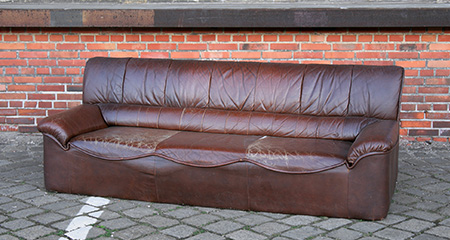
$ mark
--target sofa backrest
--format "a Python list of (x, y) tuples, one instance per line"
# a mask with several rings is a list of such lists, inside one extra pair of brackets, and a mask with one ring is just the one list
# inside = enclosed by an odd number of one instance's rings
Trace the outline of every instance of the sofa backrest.
[(146, 126), (172, 129), (266, 135), (303, 137), (305, 132), (314, 131), (307, 136), (343, 139), (351, 139), (363, 127), (372, 121), (377, 119), (398, 120), (399, 105), (403, 72), (402, 68), (394, 66), (307, 65), (293, 64), (178, 60), (94, 58), (88, 61), (85, 71), (83, 94), (83, 104), (102, 104), (102, 111), (108, 124)]

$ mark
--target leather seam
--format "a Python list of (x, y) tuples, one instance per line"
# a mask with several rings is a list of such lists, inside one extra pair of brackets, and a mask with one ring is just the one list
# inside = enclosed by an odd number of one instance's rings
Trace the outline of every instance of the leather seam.
[(166, 74), (165, 82), (164, 91), (163, 96), (164, 94), (163, 105), (166, 106), (167, 106), (167, 102), (166, 98), (167, 100), (166, 93), (167, 87), (168, 77), (172, 66), (173, 60), (170, 60), (170, 61)]
[(346, 116), (348, 116), (349, 112), (350, 104), (351, 92), (353, 83), (354, 71), (354, 66), (352, 66), (351, 75), (350, 81), (350, 85), (348, 93), (348, 97), (347, 110)]
[(308, 67), (308, 65), (305, 65), (305, 67), (303, 73), (301, 85), (299, 100), (299, 111), (298, 113), (299, 115), (302, 114), (302, 99), (304, 84), (305, 79)]
[(374, 152), (366, 153), (358, 157), (351, 165), (346, 161), (347, 163), (346, 164), (349, 169), (353, 169), (361, 159), (367, 157), (371, 156), (380, 155), (388, 154), (393, 150), (394, 150), (397, 145), (399, 144), (399, 140), (396, 141), (396, 142), (389, 150), (381, 152), (379, 151)]
[(121, 94), (121, 98), (120, 103), (123, 104), (124, 93), (124, 89), (126, 76), (128, 65), (128, 64), (131, 60), (131, 58), (128, 58), (127, 62), (125, 64), (124, 74), (122, 79), (122, 83), (121, 90), (122, 90)]

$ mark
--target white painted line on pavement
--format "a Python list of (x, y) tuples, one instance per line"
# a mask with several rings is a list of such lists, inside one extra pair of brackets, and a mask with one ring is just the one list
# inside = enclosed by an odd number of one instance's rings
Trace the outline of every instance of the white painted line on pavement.
[[(65, 231), (66, 231), (65, 235), (71, 239), (82, 240), (86, 239), (89, 232), (92, 228), (92, 225), (96, 223), (98, 216), (99, 218), (104, 211), (98, 211), (100, 207), (106, 205), (110, 202), (108, 199), (99, 197), (89, 197), (85, 203), (89, 205), (84, 205), (79, 211), (76, 216), (69, 224)], [(85, 216), (79, 216), (87, 213), (91, 213), (89, 215), (93, 217)], [(64, 236), (58, 239), (61, 240), (68, 240)]]

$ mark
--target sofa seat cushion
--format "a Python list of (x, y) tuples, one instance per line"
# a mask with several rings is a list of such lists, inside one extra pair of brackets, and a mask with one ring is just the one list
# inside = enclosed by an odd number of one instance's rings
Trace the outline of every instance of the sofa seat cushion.
[(157, 145), (164, 140), (178, 133), (178, 131), (159, 129), (128, 127), (109, 127), (104, 129), (99, 130), (79, 135), (70, 141), (70, 145), (83, 151), (90, 155), (100, 158), (110, 160), (116, 160), (133, 159), (150, 155), (154, 153)]
[(348, 151), (351, 145), (350, 141), (320, 139), (290, 138), (263, 136), (226, 134), (207, 133), (132, 127), (110, 127), (100, 130), (80, 135), (72, 139), (70, 145), (90, 155), (107, 160), (115, 160), (134, 159), (147, 156), (158, 156), (177, 163), (197, 167), (216, 167), (243, 161), (249, 162), (273, 171), (289, 173), (306, 173), (319, 172), (340, 166), (345, 164)]

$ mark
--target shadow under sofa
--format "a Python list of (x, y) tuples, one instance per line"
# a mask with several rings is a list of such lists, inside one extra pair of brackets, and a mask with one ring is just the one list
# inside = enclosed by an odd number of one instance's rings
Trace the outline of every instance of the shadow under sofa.
[(236, 209), (376, 220), (386, 217), (395, 187), (397, 172), (399, 129), (399, 109), (403, 72), (403, 68), (392, 66), (319, 65), (153, 59), (118, 58), (93, 58), (87, 62), (84, 76), (82, 105), (48, 117), (40, 121), (38, 128), (44, 135), (44, 171), (46, 188), (50, 191), (113, 197), (158, 202)]

